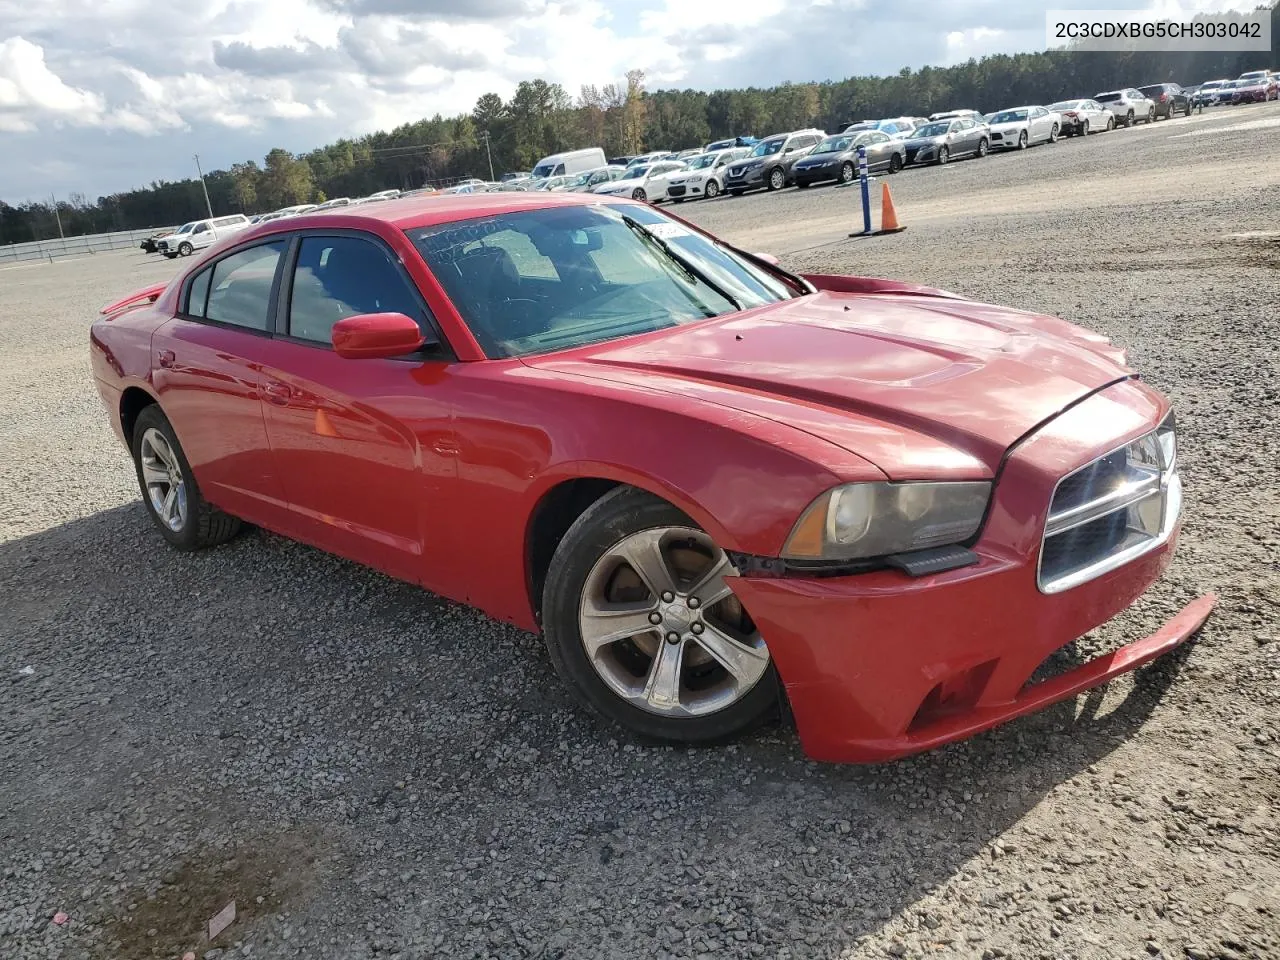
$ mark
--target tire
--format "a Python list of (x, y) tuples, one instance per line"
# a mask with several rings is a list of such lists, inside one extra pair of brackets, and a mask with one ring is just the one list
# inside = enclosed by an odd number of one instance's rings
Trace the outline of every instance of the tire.
[(945, 145), (939, 148), (939, 153), (936, 161), (938, 165), (945, 165), (949, 162), (950, 156), (948, 147)]
[(889, 173), (895, 174), (901, 171), (903, 167), (903, 162), (900, 156), (895, 152), (890, 159), (888, 169)]
[(631, 195), (633, 199), (642, 202), (647, 201), (647, 195), (643, 188), (635, 188)]
[(1060, 130), (1058, 124), (1053, 124), (1048, 142), (1052, 144), (1058, 142)]
[(1089, 121), (1085, 118), (1078, 128), (1078, 131), (1081, 136), (1086, 137), (1089, 135)]
[(1019, 136), (1017, 147), (1018, 150), (1027, 150), (1029, 143), (1029, 135), (1027, 131), (1022, 131)]
[(704, 189), (704, 196), (708, 199), (713, 199), (718, 196), (720, 192), (720, 188), (718, 184), (715, 180), (709, 180)]
[(855, 170), (854, 165), (850, 162), (846, 161), (840, 168), (839, 178), (839, 182), (843, 184), (852, 182), (855, 177)]
[[(694, 522), (673, 506), (642, 491), (626, 486), (615, 489), (588, 508), (572, 525), (555, 551), (543, 594), (542, 618), (544, 638), (553, 667), (578, 701), (599, 716), (652, 740), (686, 744), (713, 743), (745, 733), (776, 713), (779, 700), (777, 675), (766, 646), (744, 613), (749, 639), (725, 644), (727, 634), (714, 628), (719, 616), (703, 616), (713, 610), (742, 611), (731, 594), (704, 610), (694, 611), (684, 602), (694, 591), (680, 593), (683, 582), (671, 578), (671, 558), (681, 554), (717, 564), (724, 555)], [(583, 632), (592, 635), (590, 609), (608, 609), (612, 604), (626, 604), (661, 620), (636, 619), (635, 633), (597, 643), (589, 654)], [(702, 702), (699, 710), (699, 690), (685, 681), (699, 669), (721, 673), (732, 687), (723, 691), (724, 705)], [(700, 644), (710, 639), (731, 651), (743, 678), (740, 683)], [(674, 669), (674, 681), (665, 698), (652, 688), (663, 660)], [(657, 561), (645, 564), (649, 579), (643, 580), (625, 559), (628, 543), (637, 545), (635, 555)], [(615, 615), (598, 629), (616, 637), (619, 623)], [(657, 593), (663, 584), (675, 588), (673, 593)], [(622, 580), (622, 597), (611, 593)], [(673, 598), (670, 604), (659, 602), (665, 595)]]
[(1147, 126), (1153, 123), (1155, 119), (1155, 112), (1154, 108), (1151, 108), (1148, 113), (1146, 119)]
[(1105, 130), (1109, 132), (1113, 130), (1115, 126), (1115, 120), (1114, 115), (1109, 115), (1107, 119)]
[(1128, 127), (1133, 127), (1135, 123), (1135, 116), (1133, 110), (1129, 110), (1126, 117), (1125, 126)]
[(193, 246), (188, 242), (183, 241), (179, 246), (178, 253), (184, 257), (191, 255), (193, 252)]
[(770, 191), (776, 191), (786, 187), (786, 175), (782, 169), (776, 167), (771, 170), (767, 176), (767, 189)]
[(989, 151), (989, 144), (986, 138), (980, 139), (976, 154), (977, 158), (983, 158), (987, 156)]
[(171, 425), (158, 405), (153, 404), (144, 408), (135, 422), (131, 444), (136, 473), (145, 508), (165, 539), (178, 550), (193, 551), (215, 546), (233, 538), (241, 530), (242, 521), (219, 510), (202, 498), (189, 464)]

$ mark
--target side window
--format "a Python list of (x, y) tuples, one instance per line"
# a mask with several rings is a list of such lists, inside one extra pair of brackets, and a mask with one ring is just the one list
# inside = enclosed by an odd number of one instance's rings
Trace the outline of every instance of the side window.
[(876, 132), (871, 134), (869, 138), (871, 143), (875, 144), (888, 142), (891, 138), (884, 133)]
[(205, 316), (208, 320), (264, 332), (269, 329), (271, 291), (278, 263), (288, 244), (286, 239), (279, 240), (242, 250), (215, 263), (212, 268), (212, 277)]
[(315, 342), (330, 343), (332, 326), (340, 319), (366, 313), (401, 313), (420, 321), (421, 308), (403, 276), (381, 248), (372, 242), (354, 237), (308, 237), (301, 239), (290, 297), (288, 331), (290, 336)]
[(189, 288), (185, 313), (191, 316), (204, 318), (205, 314), (213, 266), (205, 269), (193, 279)]
[(210, 229), (210, 223), (201, 223), (192, 230), (193, 234), (198, 234), (208, 232)]

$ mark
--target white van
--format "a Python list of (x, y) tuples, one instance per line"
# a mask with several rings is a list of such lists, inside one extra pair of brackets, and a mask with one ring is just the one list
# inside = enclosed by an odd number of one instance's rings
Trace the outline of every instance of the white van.
[(248, 217), (242, 214), (225, 216), (186, 223), (174, 233), (156, 240), (156, 249), (167, 257), (188, 256), (196, 250), (210, 246), (224, 237), (249, 227), (250, 223)]
[(550, 155), (539, 161), (532, 171), (532, 178), (542, 178), (580, 174), (606, 165), (605, 155), (601, 148), (596, 147)]

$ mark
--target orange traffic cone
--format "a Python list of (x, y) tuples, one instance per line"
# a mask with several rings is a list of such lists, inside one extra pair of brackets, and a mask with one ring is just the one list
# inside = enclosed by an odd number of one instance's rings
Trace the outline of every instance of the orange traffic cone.
[(897, 218), (888, 182), (882, 182), (881, 223), (881, 228), (877, 233), (882, 234), (894, 233), (903, 231), (907, 227), (900, 225)]

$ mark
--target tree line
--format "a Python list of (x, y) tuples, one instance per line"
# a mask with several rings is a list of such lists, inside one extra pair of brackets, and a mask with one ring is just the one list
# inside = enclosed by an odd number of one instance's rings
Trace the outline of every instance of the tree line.
[[(575, 99), (562, 86), (539, 79), (521, 82), (509, 101), (493, 93), (482, 95), (471, 112), (451, 117), (436, 116), (357, 138), (345, 138), (299, 155), (273, 148), (260, 163), (249, 160), (204, 176), (214, 214), (253, 213), (341, 196), (361, 196), (383, 189), (437, 185), (472, 176), (489, 179), (508, 171), (527, 170), (543, 155), (584, 146), (602, 146), (609, 157), (658, 149), (681, 149), (740, 134), (759, 135), (811, 126), (835, 131), (858, 119), (913, 115), (964, 107), (987, 111), (1024, 103), (1049, 103), (1119, 87), (1170, 81), (1190, 84), (1276, 65), (1266, 53), (1176, 52), (1101, 53), (1066, 50), (991, 56), (944, 68), (904, 69), (892, 76), (854, 76), (843, 80), (730, 90), (646, 90), (641, 71), (631, 71), (621, 83), (582, 87)], [(0, 244), (57, 237), (59, 225), (66, 236), (176, 224), (207, 215), (200, 181), (156, 181), (149, 186), (90, 200), (81, 194), (57, 202), (57, 213), (49, 203), (0, 204)], [(1271, 5), (1272, 36), (1280, 36), (1280, 0)]]

